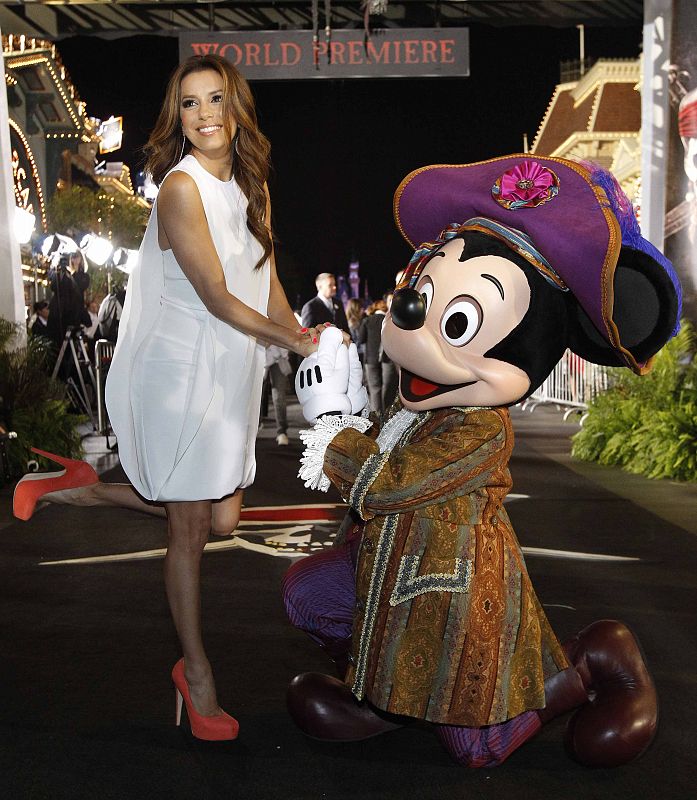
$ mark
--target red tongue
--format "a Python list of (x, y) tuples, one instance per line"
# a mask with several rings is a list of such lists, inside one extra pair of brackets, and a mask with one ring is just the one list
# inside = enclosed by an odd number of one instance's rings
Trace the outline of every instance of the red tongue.
[(417, 377), (412, 377), (410, 388), (413, 394), (420, 396), (428, 395), (437, 389), (438, 385), (427, 381)]

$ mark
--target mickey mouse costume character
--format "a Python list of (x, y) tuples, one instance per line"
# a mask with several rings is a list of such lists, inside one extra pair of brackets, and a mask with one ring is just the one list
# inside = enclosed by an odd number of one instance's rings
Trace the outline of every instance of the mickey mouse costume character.
[(572, 757), (589, 766), (616, 766), (639, 756), (653, 740), (657, 724), (657, 694), (636, 640), (625, 624), (608, 619), (593, 623), (562, 647), (536, 597), (503, 502), (511, 486), (508, 464), (514, 441), (507, 407), (527, 397), (544, 381), (567, 347), (589, 361), (647, 372), (653, 355), (678, 331), (680, 288), (670, 263), (641, 235), (631, 206), (611, 174), (599, 168), (562, 159), (514, 155), (468, 165), (435, 165), (410, 173), (397, 189), (394, 206), (397, 227), (416, 251), (396, 293), (383, 330), (383, 347), (400, 371), (399, 399), (381, 426), (358, 416), (366, 400), (355, 345), (347, 350), (336, 330), (323, 332), (318, 352), (303, 361), (295, 383), (305, 416), (316, 428), (302, 435), (307, 446), (300, 474), (309, 485), (325, 489), (331, 480), (350, 505), (336, 547), (294, 563), (284, 581), (284, 599), (290, 620), (327, 650), (344, 680), (308, 672), (296, 677), (288, 689), (288, 708), (296, 724), (309, 736), (336, 741), (358, 740), (389, 731), (414, 718), (432, 723), (442, 743), (459, 763), (472, 767), (497, 766), (553, 717), (576, 708), (567, 726), (566, 745)]

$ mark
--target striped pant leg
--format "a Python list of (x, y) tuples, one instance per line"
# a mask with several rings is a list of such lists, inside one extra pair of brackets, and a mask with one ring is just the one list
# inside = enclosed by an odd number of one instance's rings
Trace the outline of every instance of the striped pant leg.
[(540, 730), (542, 724), (536, 711), (527, 711), (501, 724), (475, 728), (443, 725), (437, 726), (437, 736), (445, 748), (459, 764), (472, 768), (492, 767), (499, 766), (517, 749)]
[(290, 622), (324, 647), (335, 650), (337, 645), (350, 642), (351, 638), (356, 598), (355, 591), (355, 576), (350, 543), (303, 558), (292, 565), (284, 577), (282, 588), (283, 599)]

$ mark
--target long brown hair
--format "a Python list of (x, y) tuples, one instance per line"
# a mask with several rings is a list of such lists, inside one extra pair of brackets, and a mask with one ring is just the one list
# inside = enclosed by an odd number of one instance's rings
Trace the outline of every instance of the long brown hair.
[(355, 298), (348, 299), (346, 310), (346, 315), (348, 323), (351, 328), (357, 328), (364, 314), (362, 303), (359, 299)]
[[(155, 184), (159, 186), (170, 169), (179, 161), (182, 150), (182, 136), (180, 113), (182, 80), (190, 73), (212, 70), (223, 78), (223, 120), (228, 137), (232, 140), (232, 119), (238, 122), (232, 161), (234, 177), (248, 201), (247, 216), (247, 227), (263, 248), (263, 254), (254, 268), (260, 268), (272, 252), (272, 237), (265, 221), (267, 202), (265, 186), (269, 171), (270, 143), (258, 128), (254, 99), (247, 81), (229, 61), (215, 54), (203, 56), (193, 56), (178, 66), (169, 79), (163, 104), (155, 126), (144, 149), (147, 157), (145, 169), (151, 176)], [(186, 140), (185, 153), (190, 149), (190, 143)]]

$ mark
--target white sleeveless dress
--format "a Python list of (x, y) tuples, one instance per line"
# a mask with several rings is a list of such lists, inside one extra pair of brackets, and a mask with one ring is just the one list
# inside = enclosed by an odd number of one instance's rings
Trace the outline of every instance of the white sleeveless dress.
[[(163, 251), (159, 248), (156, 201), (142, 242), (137, 263), (131, 273), (116, 346), (106, 385), (106, 403), (111, 423), (118, 440), (120, 461), (132, 485), (144, 498), (162, 502), (220, 498), (252, 483), (255, 473), (255, 440), (257, 436), (265, 346), (210, 314), (181, 269), (171, 250)], [(246, 304), (266, 316), (269, 292), (269, 264), (254, 270), (263, 249), (246, 227), (247, 200), (234, 179), (223, 183), (205, 170), (191, 154), (170, 171), (182, 171), (193, 177), (199, 191), (215, 248), (222, 264), (228, 290)]]

